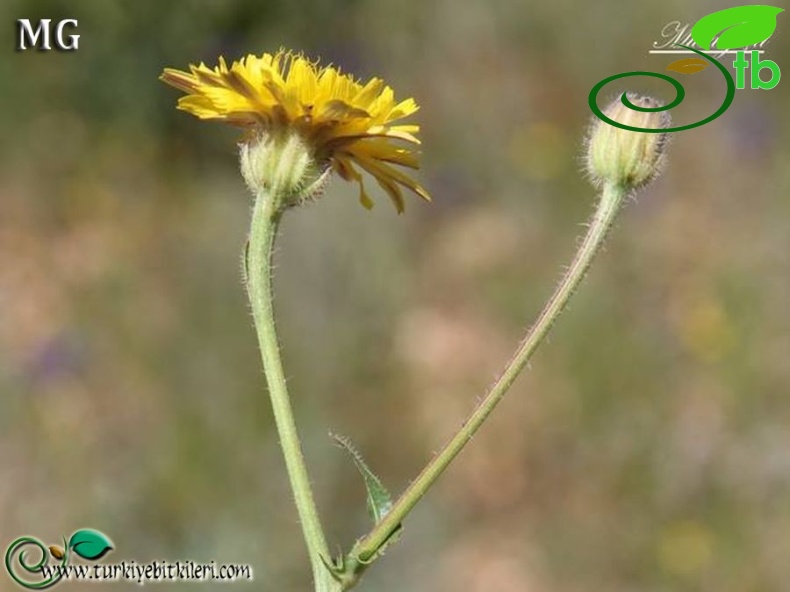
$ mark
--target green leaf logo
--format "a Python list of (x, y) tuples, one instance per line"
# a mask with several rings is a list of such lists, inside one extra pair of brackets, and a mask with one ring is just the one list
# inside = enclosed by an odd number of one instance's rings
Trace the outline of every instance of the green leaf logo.
[(717, 36), (716, 49), (722, 50), (736, 49), (758, 44), (768, 39), (775, 31), (777, 24), (777, 15), (785, 9), (766, 5), (749, 5), (730, 8), (715, 12), (704, 17), (697, 22), (692, 29), (691, 34), (694, 41), (701, 47), (706, 50), (712, 49), (712, 45)]
[(81, 557), (87, 560), (97, 560), (101, 558), (108, 552), (113, 549), (113, 544), (104, 534), (98, 531), (90, 529), (82, 529), (74, 533), (71, 537), (68, 543), (68, 548), (72, 550)]

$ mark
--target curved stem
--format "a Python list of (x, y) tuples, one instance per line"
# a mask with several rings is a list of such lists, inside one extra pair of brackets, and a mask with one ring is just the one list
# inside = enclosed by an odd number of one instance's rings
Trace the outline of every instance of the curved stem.
[(534, 324), (529, 330), (500, 376), (463, 424), (459, 431), (451, 438), (398, 499), (385, 517), (364, 537), (352, 549), (350, 555), (364, 563), (375, 559), (376, 552), (387, 540), (400, 523), (470, 440), (502, 398), (526, 365), (565, 307), (588, 270), (596, 254), (600, 249), (623, 203), (626, 192), (624, 188), (610, 184), (605, 184), (598, 206), (590, 222), (587, 232), (574, 257), (573, 261)]
[(330, 555), (313, 497), (305, 462), (301, 449), (296, 426), (286, 384), (275, 327), (272, 292), (272, 265), (273, 249), (281, 214), (276, 197), (262, 192), (257, 195), (253, 212), (248, 248), (245, 256), (246, 284), (251, 305), (277, 430), (310, 559), (317, 592), (326, 592), (339, 589), (336, 583), (322, 561), (322, 557), (328, 560)]

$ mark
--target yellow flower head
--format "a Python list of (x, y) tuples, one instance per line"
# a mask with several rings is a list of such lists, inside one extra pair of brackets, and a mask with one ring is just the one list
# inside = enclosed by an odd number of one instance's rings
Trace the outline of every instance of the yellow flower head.
[(356, 181), (360, 188), (360, 201), (366, 207), (372, 207), (372, 202), (365, 191), (361, 174), (357, 166), (371, 174), (401, 212), (404, 206), (401, 188), (406, 187), (424, 199), (430, 200), (428, 192), (412, 178), (392, 166), (397, 165), (417, 169), (419, 165), (415, 148), (396, 145), (395, 140), (418, 146), (419, 125), (395, 123), (419, 110), (412, 98), (397, 102), (391, 88), (378, 78), (373, 78), (364, 85), (332, 66), (320, 67), (299, 54), (282, 50), (273, 55), (267, 53), (260, 57), (250, 55), (228, 66), (222, 56), (213, 70), (202, 63), (198, 66), (190, 65), (190, 72), (166, 68), (160, 79), (188, 94), (180, 98), (177, 107), (202, 119), (218, 120), (250, 128), (254, 135), (285, 130), (297, 132), (311, 150), (314, 158), (324, 169), (331, 168), (347, 181)]

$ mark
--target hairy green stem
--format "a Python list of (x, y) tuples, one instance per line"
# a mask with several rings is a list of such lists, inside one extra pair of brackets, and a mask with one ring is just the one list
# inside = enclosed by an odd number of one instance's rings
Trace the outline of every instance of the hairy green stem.
[(279, 223), (282, 214), (277, 196), (262, 192), (257, 195), (254, 207), (247, 251), (245, 258), (246, 283), (258, 338), (275, 421), (285, 462), (312, 568), (316, 592), (332, 592), (340, 589), (321, 559), (329, 559), (330, 555), (313, 496), (288, 393), (275, 328), (272, 291), (272, 258)]
[(352, 548), (350, 556), (364, 563), (374, 560), (377, 550), (385, 543), (392, 533), (474, 435), (508, 390), (528, 362), (572, 297), (604, 242), (608, 233), (622, 206), (627, 191), (622, 187), (607, 182), (604, 187), (596, 210), (592, 217), (587, 232), (566, 272), (534, 324), (529, 330), (500, 376), (463, 424), (459, 431), (451, 438), (398, 499), (385, 517), (363, 538)]

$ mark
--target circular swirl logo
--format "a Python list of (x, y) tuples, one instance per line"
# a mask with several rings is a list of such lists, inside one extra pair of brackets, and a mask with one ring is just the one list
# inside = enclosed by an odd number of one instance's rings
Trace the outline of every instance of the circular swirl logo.
[[(761, 52), (751, 50), (752, 62), (746, 61), (744, 48), (765, 43), (775, 31), (777, 15), (785, 9), (764, 5), (748, 5), (729, 8), (708, 15), (699, 20), (692, 29), (691, 37), (702, 50), (678, 43), (673, 45), (697, 54), (700, 58), (686, 58), (673, 63), (666, 69), (685, 74), (694, 74), (713, 64), (726, 80), (727, 91), (722, 103), (715, 112), (700, 121), (668, 128), (642, 128), (620, 123), (605, 114), (597, 104), (597, 97), (604, 86), (619, 79), (637, 76), (645, 76), (662, 79), (671, 84), (675, 90), (675, 98), (668, 104), (656, 107), (639, 106), (629, 100), (627, 93), (622, 93), (621, 102), (629, 109), (641, 112), (657, 112), (669, 110), (679, 105), (685, 98), (685, 89), (679, 81), (666, 74), (647, 71), (637, 71), (622, 73), (603, 79), (592, 88), (588, 97), (589, 107), (598, 118), (611, 125), (625, 130), (648, 133), (662, 133), (682, 131), (702, 126), (721, 116), (733, 103), (736, 88), (744, 88), (745, 70), (752, 66), (752, 88), (772, 89), (779, 81), (780, 73), (778, 66), (769, 60), (762, 61), (754, 58)], [(706, 54), (703, 50), (739, 54), (734, 64), (738, 77), (737, 84), (730, 72), (716, 59)], [(771, 69), (771, 81), (760, 80), (759, 72), (762, 68)], [(740, 47), (740, 51), (730, 51)]]
[(662, 129), (636, 127), (620, 123), (607, 116), (597, 105), (597, 96), (604, 86), (618, 79), (636, 76), (648, 76), (665, 80), (674, 86), (676, 93), (675, 99), (666, 105), (655, 107), (641, 107), (633, 104), (628, 98), (626, 93), (622, 94), (621, 101), (629, 109), (642, 112), (656, 112), (669, 110), (680, 104), (685, 99), (685, 90), (680, 82), (668, 75), (656, 72), (644, 71), (627, 72), (611, 76), (602, 80), (593, 87), (589, 95), (588, 100), (591, 109), (597, 117), (613, 126), (626, 130), (650, 133), (663, 133), (681, 131), (698, 127), (712, 121), (722, 115), (733, 102), (735, 95), (735, 82), (732, 76), (721, 63), (701, 51), (685, 45), (675, 44), (699, 55), (717, 67), (724, 77), (727, 84), (727, 93), (720, 107), (713, 114), (702, 120), (689, 124)]
[[(47, 546), (37, 538), (30, 536), (24, 536), (12, 541), (5, 554), (5, 567), (13, 581), (24, 588), (35, 590), (48, 589), (62, 580), (73, 554), (88, 561), (96, 561), (113, 549), (112, 542), (101, 532), (91, 529), (82, 529), (75, 532), (68, 540), (63, 539), (63, 547), (57, 545)], [(35, 553), (37, 560), (30, 561), (30, 552)], [(50, 565), (50, 558), (54, 558), (58, 563)]]

